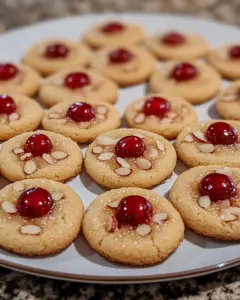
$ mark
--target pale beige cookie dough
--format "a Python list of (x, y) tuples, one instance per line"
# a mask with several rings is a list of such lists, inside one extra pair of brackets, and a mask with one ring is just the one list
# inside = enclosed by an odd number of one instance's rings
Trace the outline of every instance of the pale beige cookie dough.
[[(97, 197), (88, 208), (84, 215), (83, 224), (83, 233), (89, 244), (94, 250), (107, 259), (113, 262), (137, 266), (149, 265), (159, 263), (165, 259), (174, 251), (175, 251), (182, 241), (184, 236), (184, 224), (179, 214), (172, 206), (169, 201), (155, 192), (138, 188), (123, 188), (109, 191)], [(122, 226), (118, 228), (116, 223), (115, 228), (113, 222), (116, 221), (115, 212), (120, 201), (121, 201), (124, 197), (135, 195), (143, 197), (151, 204), (153, 212), (152, 219), (149, 224), (142, 224), (135, 228), (128, 225)]]
[(186, 226), (198, 233), (202, 235), (222, 240), (240, 240), (240, 224), (239, 220), (240, 206), (240, 198), (238, 193), (235, 201), (229, 201), (229, 199), (216, 201), (211, 201), (208, 196), (201, 196), (198, 189), (198, 186), (202, 179), (209, 174), (216, 173), (225, 174), (229, 176), (239, 185), (240, 181), (240, 170), (235, 168), (232, 169), (215, 165), (210, 166), (202, 166), (193, 168), (183, 173), (178, 177), (171, 190), (170, 195), (170, 200), (173, 205), (180, 213)]
[[(153, 94), (148, 95), (142, 98), (136, 100), (128, 106), (126, 110), (124, 115), (127, 122), (130, 127), (142, 129), (161, 135), (168, 139), (174, 138), (178, 135), (182, 128), (197, 121), (197, 114), (193, 107), (189, 103), (179, 96), (166, 92), (167, 93), (163, 93)], [(170, 109), (167, 113), (160, 117), (156, 115), (152, 114), (151, 115), (145, 114), (144, 109), (149, 100), (160, 97), (166, 100), (170, 105)]]
[[(102, 102), (115, 103), (117, 99), (118, 95), (118, 87), (115, 83), (99, 74), (91, 70), (89, 70), (79, 67), (70, 67), (60, 71), (51, 76), (44, 80), (40, 89), (39, 93), (39, 97), (41, 102), (48, 107), (50, 107), (60, 102), (67, 101), (71, 102), (85, 99), (94, 103), (99, 101)], [(72, 89), (64, 85), (64, 81), (67, 76), (72, 73), (82, 73), (86, 75), (89, 79), (89, 83), (81, 88)]]
[[(80, 230), (84, 209), (81, 199), (71, 188), (61, 183), (46, 179), (32, 179), (21, 181), (8, 185), (0, 191), (0, 246), (5, 249), (20, 255), (37, 256), (57, 253), (70, 245), (77, 236)], [(21, 194), (32, 188), (40, 188), (44, 189), (50, 194), (53, 201), (52, 209), (49, 214), (40, 217), (30, 218), (20, 215), (17, 208), (18, 200)]]
[[(116, 130), (110, 131), (98, 136), (96, 140), (88, 147), (85, 158), (84, 165), (87, 172), (92, 179), (100, 185), (108, 188), (131, 187), (139, 187), (146, 188), (151, 187), (162, 182), (171, 176), (176, 164), (176, 155), (173, 145), (161, 136), (139, 129), (118, 129)], [(123, 138), (130, 136), (137, 137), (137, 143), (143, 143), (144, 148), (141, 149), (146, 150), (140, 156), (136, 157), (123, 158), (116, 155), (119, 155), (115, 148), (118, 141)]]
[(205, 102), (209, 100), (216, 95), (219, 90), (221, 86), (221, 78), (219, 74), (210, 66), (202, 62), (198, 62), (186, 61), (196, 67), (198, 72), (197, 76), (189, 80), (180, 82), (175, 80), (170, 77), (173, 70), (180, 62), (166, 62), (161, 65), (152, 73), (149, 84), (151, 91), (156, 93), (165, 91), (174, 93), (184, 98), (188, 101), (193, 104), (197, 104)]
[[(52, 39), (50, 40), (46, 40), (36, 44), (31, 47), (26, 53), (23, 58), (23, 63), (31, 67), (43, 75), (49, 75), (62, 69), (67, 67), (76, 66), (85, 66), (89, 64), (91, 56), (90, 50), (84, 45), (77, 42), (72, 41), (64, 39)], [(52, 46), (53, 45), (63, 45), (68, 49), (68, 53), (63, 57), (58, 57), (50, 58), (45, 55), (45, 52), (48, 46)]]
[[(11, 181), (16, 181), (25, 179), (44, 178), (60, 181), (66, 181), (79, 174), (81, 170), (83, 158), (81, 148), (72, 140), (60, 134), (42, 130), (40, 130), (33, 132), (26, 132), (10, 139), (3, 144), (0, 153), (0, 169), (3, 176)], [(24, 147), (26, 140), (36, 134), (44, 134), (50, 139), (52, 146), (51, 153), (45, 153), (40, 156), (34, 157), (28, 152), (24, 151)]]

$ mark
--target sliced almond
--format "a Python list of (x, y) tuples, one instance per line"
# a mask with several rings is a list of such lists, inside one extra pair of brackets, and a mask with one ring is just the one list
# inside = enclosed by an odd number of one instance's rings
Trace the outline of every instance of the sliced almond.
[(238, 97), (237, 96), (236, 94), (225, 94), (227, 95), (222, 95), (221, 99), (219, 100), (226, 102), (236, 101)]
[(111, 233), (115, 231), (116, 230), (118, 225), (117, 220), (115, 216), (116, 215), (110, 214), (112, 215), (108, 215), (106, 218), (106, 228), (107, 232), (111, 232)]
[(160, 121), (161, 124), (168, 124), (172, 123), (173, 120), (170, 118), (162, 118)]
[(92, 81), (91, 79), (92, 83), (92, 87), (94, 91), (95, 90), (99, 88), (100, 86), (104, 84), (104, 79), (94, 75), (95, 76), (91, 76), (92, 78), (91, 77)]
[(19, 119), (19, 114), (15, 113), (13, 113), (9, 115), (8, 119), (10, 122), (15, 121)]
[(63, 198), (64, 196), (65, 195), (61, 192), (57, 191), (52, 194), (52, 199), (55, 201), (57, 201)]
[(5, 114), (1, 114), (0, 117), (0, 124), (6, 124), (8, 120), (8, 116)]
[(136, 228), (136, 230), (137, 234), (141, 236), (145, 236), (149, 234), (150, 233), (152, 229), (150, 225), (146, 224), (142, 224), (140, 225)]
[(236, 150), (240, 150), (240, 143), (238, 143), (236, 144), (235, 145)]
[(54, 85), (58, 85), (59, 86), (63, 84), (64, 80), (63, 78), (59, 77), (55, 78), (52, 80), (52, 82)]
[(229, 200), (225, 199), (227, 200), (220, 200), (215, 203), (221, 207), (221, 208), (225, 209), (229, 207), (230, 207), (231, 204)]
[(113, 157), (114, 153), (110, 152), (105, 152), (101, 153), (98, 157), (98, 160), (102, 161), (106, 161), (111, 159)]
[(224, 221), (232, 221), (237, 219), (236, 215), (231, 214), (227, 213), (224, 213), (220, 215), (220, 219)]
[(101, 114), (96, 114), (96, 118), (100, 120), (104, 120), (105, 118), (105, 116)]
[(115, 173), (118, 175), (123, 176), (127, 176), (131, 173), (131, 169), (129, 168), (122, 167), (120, 168), (115, 169)]
[(103, 115), (105, 115), (107, 112), (107, 107), (105, 106), (98, 106), (97, 109), (97, 113)]
[(184, 137), (184, 139), (185, 142), (193, 142), (194, 140), (193, 136), (191, 135), (193, 134), (190, 134)]
[(24, 168), (24, 172), (28, 175), (29, 175), (33, 174), (36, 170), (37, 168), (35, 162), (31, 160), (30, 160), (26, 162)]
[(177, 113), (173, 112), (169, 112), (167, 115), (168, 118), (173, 119), (177, 117), (178, 116)]
[(165, 146), (164, 145), (160, 140), (156, 140), (156, 143), (157, 147), (160, 151), (164, 151), (165, 150)]
[(136, 159), (136, 163), (139, 168), (143, 170), (147, 170), (151, 169), (152, 165), (151, 161), (148, 160), (144, 158), (139, 157), (139, 158)]
[(228, 167), (219, 167), (221, 168), (217, 168), (215, 172), (217, 173), (226, 175), (230, 177), (232, 176), (232, 170)]
[(101, 145), (107, 145), (105, 146), (110, 145), (114, 145), (116, 143), (116, 139), (113, 138), (105, 135), (101, 136), (100, 136), (97, 138), (97, 142)]
[(158, 151), (157, 150), (153, 148), (150, 148), (145, 151), (145, 155), (149, 157), (150, 158), (156, 158), (158, 155)]
[(198, 130), (192, 132), (193, 136), (195, 136), (199, 141), (203, 142), (207, 142), (207, 139), (205, 135), (202, 131)]
[(51, 154), (51, 156), (57, 160), (60, 160), (65, 158), (69, 155), (65, 152), (61, 151), (53, 151)]
[(20, 160), (25, 161), (25, 160), (30, 158), (31, 156), (32, 158), (32, 154), (30, 153), (26, 153), (20, 156)]
[(200, 207), (205, 208), (206, 208), (206, 209), (210, 207), (211, 203), (211, 201), (209, 197), (210, 196), (203, 196), (199, 198), (198, 203)]
[(85, 97), (89, 97), (92, 90), (92, 87), (90, 86), (86, 86), (82, 88), (81, 87), (81, 92)]
[(93, 146), (92, 152), (95, 154), (99, 154), (103, 152), (103, 148), (99, 146), (95, 146), (94, 148)]
[(121, 157), (117, 157), (116, 160), (121, 167), (129, 168), (130, 170), (130, 165), (122, 158)]
[(49, 164), (53, 164), (57, 161), (49, 154), (45, 153), (42, 155), (42, 157), (46, 163), (47, 162)]
[(235, 206), (231, 206), (225, 210), (224, 213), (230, 213), (228, 214), (238, 215), (236, 216), (240, 215), (240, 207)]
[(137, 114), (134, 120), (135, 123), (140, 124), (138, 123), (143, 123), (145, 119), (145, 115), (142, 113), (138, 113), (140, 114)]
[(13, 214), (17, 212), (16, 206), (12, 203), (8, 201), (3, 201), (1, 204), (2, 208), (6, 213)]
[(113, 201), (109, 203), (108, 202), (108, 206), (112, 208), (117, 208), (119, 205), (120, 201)]
[(48, 115), (48, 118), (51, 119), (60, 119), (61, 117), (61, 115), (56, 113), (52, 113)]
[(143, 100), (138, 101), (134, 106), (134, 109), (137, 111), (141, 111), (143, 108), (145, 101)]
[(25, 187), (24, 183), (20, 182), (16, 182), (12, 184), (12, 187), (14, 191), (19, 192), (23, 191), (25, 188)]
[(143, 139), (146, 138), (144, 137), (146, 136), (140, 133), (135, 133), (132, 135)]
[(26, 225), (22, 226), (20, 230), (22, 234), (35, 235), (39, 235), (41, 232), (41, 228), (39, 226), (35, 225)]
[(129, 63), (128, 63), (123, 66), (122, 69), (123, 71), (128, 72), (135, 70), (137, 68), (136, 61), (134, 61)]
[(24, 152), (24, 150), (20, 148), (16, 148), (12, 151), (15, 152), (13, 153), (17, 155), (25, 153)]
[(164, 212), (158, 212), (160, 213), (156, 213), (154, 214), (152, 219), (154, 223), (161, 223), (161, 222), (166, 220), (168, 218), (168, 214)]
[(214, 145), (210, 144), (200, 144), (198, 147), (201, 152), (206, 153), (210, 153), (214, 152), (215, 149)]
[(67, 122), (67, 119), (56, 119), (58, 124), (63, 124)]

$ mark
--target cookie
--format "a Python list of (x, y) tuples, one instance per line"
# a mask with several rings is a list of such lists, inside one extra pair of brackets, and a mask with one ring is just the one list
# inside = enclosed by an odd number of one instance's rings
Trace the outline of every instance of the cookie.
[(238, 188), (240, 184), (240, 169), (224, 167), (214, 165), (210, 166), (202, 166), (193, 168), (183, 173), (178, 177), (171, 190), (170, 195), (171, 202), (180, 213), (186, 226), (198, 233), (202, 235), (222, 240), (240, 240), (240, 197)]
[(13, 183), (8, 185), (0, 191), (0, 216), (1, 220), (0, 233), (0, 246), (5, 249), (20, 255), (35, 256), (54, 254), (69, 246), (79, 233), (80, 229), (84, 210), (82, 202), (78, 195), (70, 188), (64, 184), (47, 179), (30, 179)]
[(66, 67), (85, 66), (89, 64), (91, 55), (90, 50), (84, 45), (77, 42), (61, 39), (63, 40), (47, 40), (36, 44), (29, 49), (26, 53), (23, 58), (23, 63), (31, 67), (43, 75), (49, 75), (62, 69)]
[(0, 140), (7, 140), (12, 137), (27, 131), (31, 131), (38, 128), (42, 120), (43, 112), (41, 108), (38, 103), (31, 99), (26, 96), (17, 94), (0, 94)]
[(187, 59), (192, 60), (197, 59), (203, 57), (207, 54), (208, 49), (207, 45), (205, 41), (201, 36), (194, 34), (184, 34), (177, 32), (171, 31), (173, 32), (167, 32), (161, 35), (158, 34), (151, 37), (146, 40), (146, 46), (157, 58), (165, 60), (180, 59)]
[(88, 148), (85, 157), (84, 165), (87, 172), (93, 180), (100, 185), (108, 188), (131, 187), (139, 187), (146, 188), (151, 187), (162, 182), (171, 176), (176, 164), (176, 155), (173, 145), (161, 136), (139, 129), (117, 129), (100, 135)]
[(46, 131), (40, 130), (39, 131), (23, 133), (5, 142), (2, 146), (0, 154), (0, 169), (3, 176), (11, 181), (16, 181), (25, 179), (44, 178), (60, 181), (66, 181), (77, 175), (81, 170), (83, 157), (82, 156), (82, 152), (77, 143), (62, 135)]
[(95, 72), (85, 69), (78, 67), (67, 68), (49, 77), (43, 82), (39, 92), (39, 96), (40, 100), (45, 106), (50, 107), (60, 102), (67, 101), (77, 101), (81, 99), (86, 99), (92, 102), (102, 102), (115, 103), (117, 99), (118, 95), (118, 87), (115, 83)]
[(178, 157), (188, 166), (192, 167), (200, 165), (214, 165), (212, 164), (234, 167), (240, 167), (240, 142), (239, 137), (240, 127), (240, 123), (235, 121), (228, 121), (224, 122), (220, 120), (213, 120), (195, 124), (184, 128), (177, 138), (176, 143), (176, 149)]
[(109, 104), (105, 102), (93, 103), (82, 102), (78, 101), (70, 104), (68, 102), (60, 103), (54, 106), (49, 110), (45, 112), (42, 122), (44, 129), (58, 133), (62, 134), (69, 137), (73, 140), (79, 143), (84, 143), (92, 141), (99, 135), (112, 129), (120, 128), (120, 115), (116, 108)]
[(144, 266), (159, 263), (168, 257), (174, 251), (175, 251), (182, 241), (184, 236), (184, 224), (179, 214), (172, 206), (169, 201), (155, 192), (138, 188), (123, 188), (109, 191), (97, 197), (88, 208), (84, 215), (82, 227), (84, 235), (89, 244), (94, 250), (107, 259), (114, 262), (136, 266)]
[(216, 99), (216, 110), (220, 117), (224, 119), (231, 120), (240, 120), (240, 80), (238, 80), (230, 85), (221, 92)]
[(197, 121), (197, 113), (190, 104), (179, 96), (174, 95), (169, 93), (161, 93), (157, 94), (152, 94), (136, 100), (128, 106), (125, 112), (125, 118), (127, 122), (130, 127), (142, 129), (156, 133), (168, 139), (174, 138), (178, 135), (182, 128)]
[(217, 94), (221, 86), (221, 77), (213, 68), (206, 64), (199, 62), (166, 62), (161, 65), (158, 69), (154, 71), (150, 79), (150, 89), (154, 92), (158, 93), (163, 91), (175, 93), (184, 98), (188, 101), (193, 104), (197, 104), (202, 103), (207, 101)]
[(144, 40), (145, 36), (144, 32), (141, 27), (135, 24), (126, 23), (115, 21), (108, 21), (93, 27), (86, 31), (84, 35), (84, 40), (90, 47), (94, 48), (98, 48), (109, 45), (132, 45), (141, 43)]
[(7, 63), (0, 63), (0, 94), (14, 93), (18, 94), (22, 94), (28, 96), (33, 96), (38, 90), (40, 86), (41, 81), (41, 77), (36, 71), (29, 67), (24, 65), (10, 63), (6, 62)]
[(102, 74), (115, 82), (121, 86), (128, 86), (136, 84), (141, 83), (148, 79), (154, 68), (155, 63), (155, 59), (145, 49), (135, 46), (125, 45), (124, 47), (112, 46), (105, 47), (95, 52), (92, 59), (91, 66)]
[(208, 62), (224, 77), (228, 79), (233, 80), (240, 79), (240, 45), (228, 45), (226, 46), (220, 47), (216, 49), (209, 51), (208, 58)]

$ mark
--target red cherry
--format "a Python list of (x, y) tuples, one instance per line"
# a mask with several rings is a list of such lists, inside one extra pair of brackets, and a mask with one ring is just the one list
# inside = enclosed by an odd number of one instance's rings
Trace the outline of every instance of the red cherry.
[(45, 57), (53, 59), (56, 58), (62, 58), (67, 56), (69, 52), (69, 51), (68, 47), (63, 44), (58, 43), (56, 44), (50, 44), (46, 47), (44, 55)]
[(187, 81), (192, 79), (196, 77), (198, 75), (198, 71), (196, 67), (193, 65), (189, 63), (184, 63), (184, 62), (176, 65), (173, 69), (170, 75), (170, 78), (172, 78), (179, 82), (183, 81)]
[(102, 26), (101, 30), (105, 33), (109, 34), (113, 34), (118, 33), (124, 30), (125, 26), (122, 23), (118, 22), (110, 22)]
[(51, 141), (46, 135), (38, 133), (39, 134), (34, 134), (28, 138), (26, 142), (25, 141), (24, 150), (25, 152), (30, 153), (35, 157), (40, 156), (45, 153), (50, 153), (53, 147)]
[(126, 63), (132, 60), (133, 58), (133, 54), (127, 50), (123, 48), (119, 48), (119, 49), (114, 50), (109, 53), (109, 58), (110, 62), (115, 64)]
[(91, 120), (96, 117), (92, 106), (89, 104), (82, 102), (76, 102), (69, 107), (67, 112), (67, 116), (71, 119), (76, 122), (86, 122)]
[(0, 80), (9, 80), (13, 78), (17, 75), (19, 71), (17, 67), (10, 63), (0, 63)]
[(176, 32), (170, 32), (166, 34), (162, 37), (161, 41), (165, 44), (172, 46), (177, 46), (182, 44), (186, 42), (184, 35), (181, 34)]
[(115, 146), (115, 150), (116, 156), (124, 158), (130, 158), (138, 157), (142, 155), (146, 148), (144, 143), (142, 139), (138, 137), (134, 136), (127, 136), (125, 137), (124, 137), (117, 142)]
[(153, 212), (151, 204), (147, 201), (144, 197), (136, 195), (132, 195), (126, 197), (121, 200), (116, 211), (116, 218), (120, 226), (123, 225), (129, 225), (134, 227), (139, 225), (142, 224), (150, 223), (152, 216)]
[(37, 187), (36, 188), (32, 188), (27, 190), (22, 193), (18, 199), (17, 206), (17, 210), (19, 214), (25, 217), (34, 218), (43, 216), (49, 213), (53, 205), (53, 201), (51, 196), (49, 192), (47, 190)]
[(238, 139), (237, 131), (229, 124), (224, 122), (214, 122), (216, 123), (212, 123), (207, 129), (206, 134), (208, 141), (215, 145), (218, 144), (224, 145), (228, 145), (236, 143)]
[(1, 95), (0, 96), (0, 114), (8, 114), (8, 115), (16, 111), (16, 104), (13, 98), (8, 95), (3, 95), (5, 94)]
[(238, 45), (231, 47), (229, 50), (229, 57), (232, 59), (240, 59), (240, 45)]
[(161, 118), (162, 117), (168, 112), (170, 111), (171, 107), (171, 106), (170, 102), (165, 99), (161, 97), (151, 97), (145, 102), (143, 110), (146, 116), (153, 115), (157, 116)]
[(67, 75), (64, 80), (64, 85), (69, 88), (74, 90), (75, 89), (82, 88), (90, 84), (90, 79), (88, 75), (82, 72), (74, 72)]
[(203, 197), (205, 195), (209, 196), (212, 201), (215, 201), (229, 199), (236, 196), (237, 192), (236, 183), (228, 176), (223, 174), (213, 173), (204, 177), (199, 184), (198, 188), (200, 193)]

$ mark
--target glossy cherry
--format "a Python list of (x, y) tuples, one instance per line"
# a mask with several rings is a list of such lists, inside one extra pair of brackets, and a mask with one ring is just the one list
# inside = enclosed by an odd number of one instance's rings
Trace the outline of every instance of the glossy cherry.
[(134, 227), (139, 225), (142, 224), (150, 223), (151, 221), (153, 212), (151, 204), (143, 197), (138, 195), (131, 195), (122, 199), (119, 204), (117, 208), (115, 216), (116, 216), (119, 226), (124, 225), (129, 225)]
[(34, 218), (40, 217), (48, 214), (53, 206), (53, 202), (52, 198), (50, 194), (47, 190), (37, 187), (33, 188), (31, 188), (23, 192), (18, 199), (17, 204), (17, 210), (19, 214), (25, 217)]
[(124, 158), (134, 158), (138, 157), (142, 155), (146, 148), (146, 147), (142, 139), (138, 137), (134, 136), (127, 136), (125, 137), (124, 137), (117, 142), (115, 146), (115, 152), (116, 156)]
[(30, 153), (35, 157), (43, 155), (45, 153), (50, 153), (53, 147), (51, 141), (47, 136), (43, 134), (37, 133), (38, 134), (34, 134), (27, 139), (24, 146), (24, 150), (26, 153)]
[(51, 59), (63, 58), (67, 56), (69, 52), (69, 48), (65, 45), (63, 44), (57, 43), (55, 44), (51, 44), (47, 45), (46, 50), (45, 48), (44, 56)]
[(232, 59), (240, 59), (240, 45), (238, 45), (231, 47), (229, 50), (229, 57)]
[(95, 114), (92, 106), (89, 104), (82, 102), (76, 102), (69, 107), (67, 112), (67, 116), (71, 119), (76, 122), (86, 122), (91, 120), (95, 118)]
[(170, 102), (165, 99), (164, 98), (155, 96), (150, 98), (145, 102), (143, 110), (146, 116), (153, 115), (157, 116), (161, 118), (169, 112), (171, 108), (171, 106)]
[(8, 115), (16, 111), (16, 104), (14, 100), (11, 96), (3, 94), (1, 95), (0, 96), (0, 114), (6, 114)]
[(14, 65), (10, 63), (0, 63), (0, 80), (9, 80), (15, 77), (19, 72), (18, 68)]
[(192, 64), (183, 62), (176, 65), (173, 69), (169, 77), (179, 82), (186, 81), (190, 80), (194, 78), (198, 75), (198, 71), (196, 67), (193, 65)]
[(184, 35), (181, 34), (177, 32), (169, 32), (162, 36), (161, 41), (165, 44), (172, 46), (177, 46), (181, 45), (186, 42)]
[(90, 84), (90, 80), (89, 76), (85, 73), (81, 72), (74, 72), (67, 75), (64, 80), (64, 85), (70, 89), (75, 89), (82, 88)]
[(133, 58), (133, 54), (127, 50), (123, 48), (119, 48), (114, 50), (109, 53), (109, 61), (114, 64), (117, 64), (126, 63), (132, 60)]
[(224, 122), (214, 122), (216, 123), (212, 123), (207, 129), (206, 134), (208, 141), (215, 145), (219, 144), (224, 145), (228, 145), (236, 143), (238, 139), (237, 131), (229, 124)]
[(236, 196), (237, 192), (237, 190), (236, 183), (228, 176), (224, 174), (212, 173), (203, 178), (199, 184), (198, 188), (201, 195), (203, 196), (207, 195), (213, 201), (215, 201), (229, 199)]
[(125, 27), (122, 23), (118, 22), (110, 22), (108, 23), (103, 25), (101, 29), (104, 33), (111, 34), (113, 34), (121, 32), (125, 29)]

